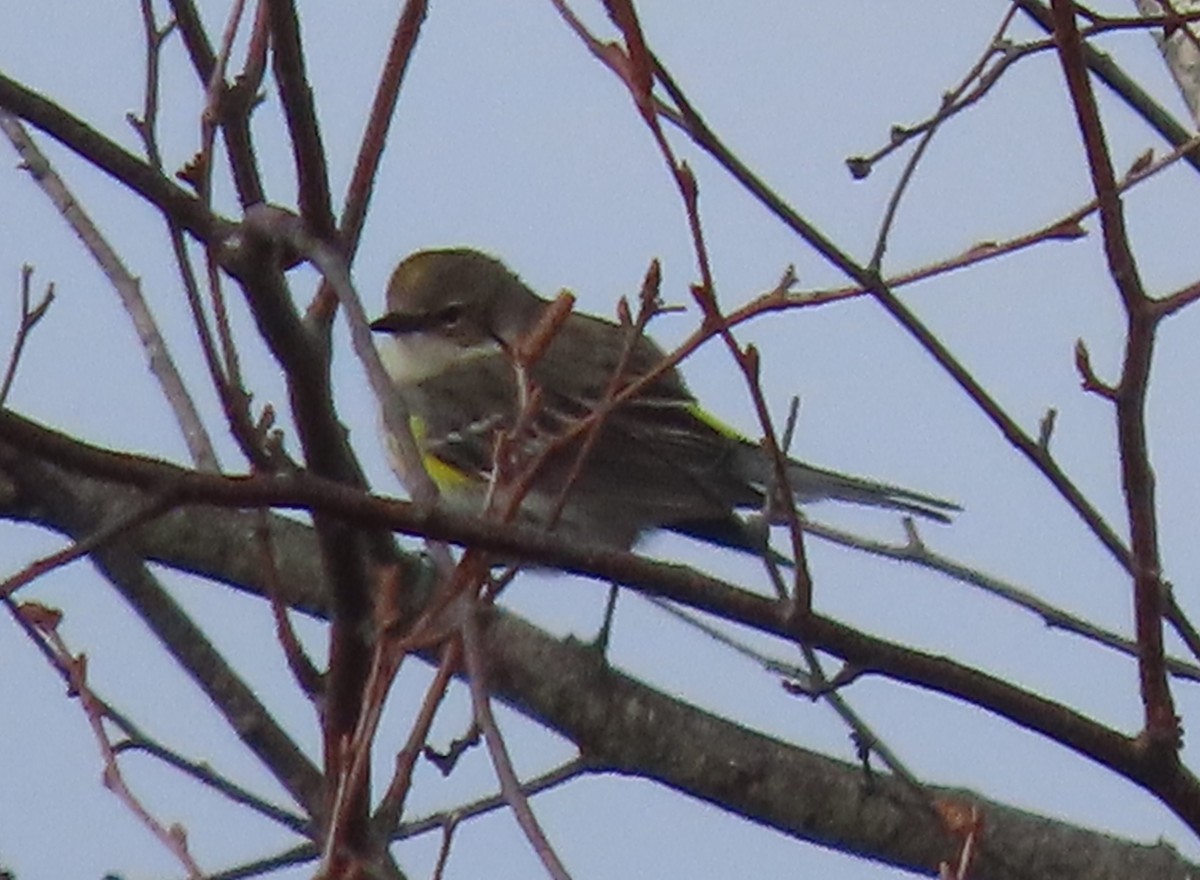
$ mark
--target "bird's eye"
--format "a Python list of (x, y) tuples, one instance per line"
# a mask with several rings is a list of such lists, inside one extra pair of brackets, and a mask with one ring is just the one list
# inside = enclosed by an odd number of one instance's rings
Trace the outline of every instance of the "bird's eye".
[(449, 328), (453, 327), (460, 323), (464, 315), (464, 307), (460, 304), (451, 304), (437, 312), (437, 322), (443, 326)]

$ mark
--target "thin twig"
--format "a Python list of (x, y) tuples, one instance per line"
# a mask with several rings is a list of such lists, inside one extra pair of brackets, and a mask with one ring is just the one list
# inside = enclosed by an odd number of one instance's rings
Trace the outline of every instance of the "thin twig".
[(491, 698), (486, 681), (486, 666), (483, 656), (484, 649), (477, 619), (477, 605), (468, 599), (459, 606), (463, 656), (476, 720), (482, 729), (503, 794), (516, 819), (549, 875), (557, 880), (565, 880), (570, 876), (547, 839), (530, 807), (526, 796), (513, 768), (510, 757), (491, 710), (490, 702)]
[[(653, 84), (661, 67), (648, 48), (632, 3), (627, 0), (604, 0), (607, 11), (624, 36), (626, 48), (624, 54), (613, 44), (601, 44), (580, 22), (562, 0), (552, 0), (560, 15), (596, 56), (606, 64), (625, 84), (644, 122), (650, 130), (678, 190), (685, 209), (701, 280), (691, 288), (693, 297), (702, 311), (705, 328), (716, 330), (742, 373), (763, 433), (761, 445), (774, 470), (777, 485), (788, 486), (786, 457), (781, 454), (772, 419), (759, 382), (757, 350), (751, 345), (744, 348), (738, 343), (717, 302), (707, 245), (704, 237), (698, 206), (698, 184), (689, 166), (677, 159), (660, 124), (658, 106), (652, 95)], [(794, 583), (792, 613), (807, 613), (812, 607), (812, 586), (795, 499), (790, 492), (785, 493), (783, 511), (791, 542)]]
[[(1042, 599), (1028, 590), (933, 551), (912, 532), (903, 544), (872, 540), (809, 519), (805, 524), (806, 531), (816, 537), (837, 545), (861, 551), (878, 557), (914, 564), (940, 573), (954, 580), (974, 587), (1036, 615), (1049, 627), (1073, 634), (1133, 658), (1137, 656), (1137, 643), (1081, 618)], [(1175, 658), (1166, 658), (1168, 670), (1181, 679), (1200, 682), (1200, 666)]]
[[(878, 273), (881, 268), (891, 230), (898, 212), (900, 203), (915, 173), (917, 167), (947, 114), (936, 118), (924, 131), (903, 169), (889, 198), (880, 222), (875, 245), (867, 267), (870, 272)], [(972, 82), (981, 78), (989, 60), (999, 49), (1003, 37), (1016, 13), (1016, 7), (1009, 6), (1003, 16), (999, 26), (979, 59), (957, 85), (943, 96), (943, 108), (947, 109), (958, 104)]]
[(104, 761), (104, 783), (130, 811), (175, 857), (193, 880), (201, 880), (206, 876), (188, 850), (186, 832), (180, 825), (165, 826), (156, 819), (127, 785), (120, 769), (115, 750), (105, 727), (103, 706), (91, 692), (87, 679), (87, 664), (85, 656), (72, 654), (57, 631), (58, 615), (44, 615), (36, 605), (15, 607), (10, 604), (13, 613), (28, 625), (26, 631), (45, 641), (49, 657), (62, 676), (68, 681), (71, 694), (77, 697), (88, 721)]
[(125, 514), (110, 521), (90, 535), (66, 548), (33, 561), (19, 571), (0, 582), (0, 597), (9, 597), (19, 589), (39, 577), (91, 553), (115, 539), (163, 514), (172, 507), (169, 493), (161, 493), (150, 497), (145, 503), (130, 508)]
[(255, 533), (260, 562), (260, 568), (274, 619), (277, 640), (282, 647), (289, 669), (298, 685), (311, 702), (316, 703), (321, 696), (323, 688), (322, 676), (304, 649), (291, 623), (275, 560), (275, 553), (268, 516), (265, 509), (259, 508)]
[(1131, 558), (1141, 693), (1145, 713), (1144, 732), (1148, 747), (1161, 752), (1164, 760), (1176, 761), (1182, 735), (1166, 673), (1162, 623), (1164, 608), (1160, 552), (1158, 543), (1154, 483), (1146, 439), (1145, 405), (1159, 315), (1143, 287), (1127, 234), (1122, 205), (1095, 98), (1088, 76), (1075, 16), (1075, 4), (1069, 0), (1051, 0), (1059, 56), (1075, 110), (1098, 202), (1107, 264), (1128, 318), (1123, 370), (1114, 394), (1120, 464), (1131, 540)]
[(377, 808), (372, 821), (377, 830), (386, 835), (391, 835), (403, 815), (406, 799), (411, 788), (413, 770), (426, 742), (437, 711), (446, 695), (453, 675), (458, 671), (461, 660), (461, 643), (456, 639), (449, 639), (446, 643), (434, 678), (426, 689), (425, 697), (415, 719), (405, 744), (396, 757), (394, 774)]
[[(458, 824), (508, 807), (505, 794), (499, 793), (486, 796), (465, 804), (441, 811), (404, 823), (390, 832), (388, 839), (392, 842), (407, 840), (444, 829), (448, 824)], [(209, 875), (207, 880), (239, 880), (263, 875), (281, 868), (312, 862), (320, 855), (316, 844), (305, 843), (266, 859), (259, 860)], [(561, 785), (578, 777), (588, 769), (586, 762), (578, 756), (520, 785), (526, 796), (532, 796)]]
[(299, 192), (299, 211), (308, 234), (331, 246), (337, 241), (336, 224), (333, 217), (328, 176), (329, 163), (322, 141), (314, 92), (307, 76), (306, 59), (301, 39), (301, 20), (293, 0), (272, 0), (266, 4), (270, 24), (272, 69), (290, 139)]
[[(143, 753), (192, 777), (220, 794), (232, 802), (245, 807), (285, 828), (305, 837), (311, 834), (311, 819), (294, 812), (283, 809), (261, 798), (242, 786), (225, 777), (215, 773), (207, 760), (190, 760), (154, 740), (141, 736), (125, 739), (114, 744), (114, 752), (118, 754), (126, 752)], [(110, 707), (105, 703), (105, 717), (113, 721), (113, 713)]]
[(140, 281), (134, 277), (34, 142), (19, 119), (5, 110), (0, 110), (0, 127), (21, 156), (23, 165), (79, 238), (109, 280), (130, 317), (149, 360), (149, 366), (174, 414), (193, 461), (198, 468), (214, 471), (219, 467), (216, 454), (193, 400), (176, 366), (142, 292)]
[[(927, 133), (982, 100), (1001, 79), (1003, 73), (1016, 62), (1033, 54), (1052, 49), (1052, 43), (1048, 40), (1022, 45), (1013, 45), (1002, 38), (1011, 17), (1010, 11), (996, 37), (980, 61), (952, 94), (942, 101), (937, 111), (918, 123), (906, 126), (893, 126), (889, 133), (889, 141), (870, 154), (851, 156), (845, 161), (853, 177), (859, 179), (866, 178), (880, 161), (900, 149), (913, 138)], [(996, 63), (990, 67), (985, 66), (993, 56), (998, 56)], [(977, 83), (973, 89), (966, 91), (973, 80)]]
[[(1136, 82), (1110, 57), (1085, 43), (1082, 47), (1083, 57), (1088, 69), (1116, 93), (1125, 104), (1152, 127), (1173, 146), (1178, 147), (1193, 138), (1194, 132), (1181, 124), (1158, 102)], [(1041, 0), (1012, 0), (1024, 13), (1047, 33), (1054, 33), (1054, 25), (1051, 10)], [(1192, 149), (1184, 159), (1196, 170), (1200, 171), (1200, 150)]]
[[(174, 257), (211, 381), (223, 406), (231, 432), (248, 460), (265, 469), (276, 466), (265, 453), (264, 445), (255, 434), (249, 410), (249, 396), (242, 386), (236, 359), (226, 358), (229, 368), (228, 377), (217, 353), (212, 333), (201, 301), (198, 284), (181, 227), (168, 215), (163, 215)], [(151, 0), (140, 0), (146, 51), (146, 69), (142, 115), (139, 119), (130, 113), (126, 118), (142, 141), (150, 166), (165, 173), (158, 137), (157, 123), (159, 109), (160, 57), (166, 38), (176, 30), (178, 19), (173, 19), (162, 27), (158, 26)], [(185, 171), (185, 177), (209, 203), (211, 151), (211, 138)], [(205, 117), (216, 118), (216, 109), (211, 107), (205, 110)], [(214, 293), (215, 301), (220, 293)]]
[[(428, 0), (407, 0), (397, 21), (383, 70), (380, 75), (372, 105), (344, 202), (338, 230), (345, 260), (349, 264), (353, 263), (370, 202), (371, 195), (404, 78), (427, 13)], [(331, 286), (324, 282), (308, 310), (308, 319), (319, 325), (329, 323), (337, 299)]]
[(882, 278), (867, 271), (768, 187), (735, 156), (706, 125), (660, 62), (657, 75), (678, 107), (687, 132), (697, 144), (708, 152), (788, 227), (799, 235), (832, 264), (852, 278), (860, 288), (876, 298), (889, 313), (950, 376), (1002, 434), (1053, 486), (1121, 566), (1129, 567), (1129, 552), (1122, 540), (1061, 468), (1001, 406), (983, 386), (916, 316), (896, 298), (892, 289)]
[[(116, 754), (127, 751), (143, 752), (188, 775), (234, 802), (247, 807), (275, 822), (300, 834), (307, 833), (309, 823), (307, 819), (289, 811), (284, 810), (257, 797), (228, 779), (214, 772), (207, 762), (195, 761), (184, 757), (147, 734), (127, 716), (93, 690), (92, 697), (101, 710), (104, 718), (124, 734), (125, 739), (114, 743), (113, 749)], [(70, 684), (67, 672), (56, 663), (54, 650), (37, 632), (31, 619), (30, 609), (43, 607), (32, 603), (19, 604), (6, 596), (0, 601), (47, 661), (59, 672), (65, 683)], [(57, 615), (50, 613), (51, 620)]]
[(21, 300), (21, 316), (3, 379), (0, 383), (0, 409), (4, 406), (11, 391), (24, 348), (34, 328), (45, 315), (55, 297), (54, 286), (52, 282), (48, 285), (45, 293), (36, 306), (31, 303), (31, 286), (33, 267), (27, 264), (22, 267), (20, 296)]

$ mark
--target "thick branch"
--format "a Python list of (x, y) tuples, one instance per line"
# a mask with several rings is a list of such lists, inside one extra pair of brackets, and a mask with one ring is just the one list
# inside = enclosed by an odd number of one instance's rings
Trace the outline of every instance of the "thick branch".
[(327, 171), (328, 166), (317, 120), (317, 112), (306, 73), (304, 52), (301, 44), (299, 16), (291, 0), (267, 0), (271, 26), (273, 71), (279, 88), (281, 101), (291, 140), (299, 187), (300, 212), (310, 233), (328, 243), (335, 243), (336, 235)]
[(789, 641), (806, 642), (862, 669), (951, 696), (988, 710), (1074, 750), (1153, 792), (1192, 827), (1200, 830), (1200, 784), (1182, 767), (1164, 777), (1159, 762), (1149, 759), (1134, 741), (1062, 705), (965, 665), (880, 639), (816, 614), (794, 619), (784, 616), (776, 602), (685, 567), (660, 563), (623, 552), (561, 540), (552, 534), (376, 496), (301, 473), (286, 477), (224, 477), (188, 471), (156, 460), (107, 452), (38, 426), (9, 413), (0, 413), (0, 437), (18, 450), (78, 472), (156, 491), (168, 491), (181, 503), (192, 502), (244, 508), (277, 507), (323, 511), (346, 522), (480, 547), (508, 558), (526, 559), (607, 582), (612, 580), (650, 595), (668, 598)]
[(200, 201), (147, 164), (60, 107), (0, 73), (0, 106), (52, 137), (82, 158), (139, 194), (200, 241), (210, 245), (219, 244), (223, 234), (231, 231), (229, 224), (207, 210)]
[[(93, 561), (221, 712), (238, 736), (310, 816), (319, 815), (323, 783), (317, 770), (240, 677), (164, 589), (145, 564), (143, 555), (132, 550), (123, 540), (108, 543), (92, 553)], [(41, 522), (53, 522), (55, 530), (81, 541), (146, 503), (146, 496), (109, 485), (104, 496), (88, 495), (96, 486), (48, 465), (24, 457), (16, 468), (8, 448), (0, 448), (0, 466), (15, 479), (19, 505)]]
[[(876, 775), (868, 786), (860, 767), (826, 758), (735, 725), (597, 664), (590, 648), (549, 635), (503, 610), (494, 611), (485, 630), (491, 684), (498, 697), (579, 744), (594, 768), (654, 780), (790, 835), (924, 873), (953, 852), (953, 844), (923, 805), (913, 805), (910, 791), (886, 776)], [(1197, 872), (1166, 845), (1142, 846), (982, 800), (966, 792), (940, 791), (942, 799), (979, 804), (986, 821), (985, 847), (971, 880), (1013, 880), (1053, 876), (1058, 880), (1132, 880), (1144, 877), (1180, 880)], [(247, 553), (258, 515), (196, 506), (180, 508), (130, 536), (130, 547), (149, 559), (265, 596), (264, 572), (252, 553)], [(325, 614), (328, 602), (312, 529), (282, 517), (271, 517), (281, 587), (288, 601), (311, 613)], [(100, 519), (116, 515), (130, 491), (115, 484), (58, 472), (72, 487), (73, 503), (92, 509)], [(20, 509), (8, 509), (4, 514), (63, 531), (59, 512), (26, 497)], [(432, 586), (405, 597), (417, 607), (426, 600)]]

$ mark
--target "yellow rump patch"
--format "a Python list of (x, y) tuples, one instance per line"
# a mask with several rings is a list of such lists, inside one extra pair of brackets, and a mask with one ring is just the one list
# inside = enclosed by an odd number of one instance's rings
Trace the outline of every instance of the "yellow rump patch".
[(692, 415), (698, 420), (722, 436), (732, 439), (742, 441), (747, 440), (740, 432), (720, 420), (694, 402), (689, 407)]

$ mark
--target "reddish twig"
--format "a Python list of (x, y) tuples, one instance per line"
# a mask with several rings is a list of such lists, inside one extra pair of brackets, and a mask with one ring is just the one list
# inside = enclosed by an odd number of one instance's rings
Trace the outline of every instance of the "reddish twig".
[[(989, 93), (1007, 69), (1020, 60), (1054, 49), (1053, 39), (1046, 39), (1020, 44), (1013, 44), (1002, 38), (1003, 28), (977, 66), (973, 68), (970, 75), (931, 116), (913, 125), (896, 125), (890, 131), (889, 141), (870, 154), (850, 157), (845, 161), (855, 178), (866, 177), (877, 163), (900, 148), (914, 137), (924, 134), (977, 103)], [(1193, 12), (1186, 15), (1166, 16), (1112, 17), (1097, 16), (1094, 23), (1080, 32), (1085, 38), (1109, 32), (1139, 29), (1153, 29), (1181, 23), (1185, 20), (1200, 21), (1200, 14)], [(1133, 104), (1147, 97), (1124, 77), (1113, 76), (1111, 84)], [(1186, 139), (1191, 135), (1177, 125), (1163, 127)], [(1155, 113), (1144, 113), (1152, 123), (1159, 124)], [(1109, 71), (1104, 66), (1089, 59), (1089, 66)], [(1020, 5), (1029, 6), (1033, 4), (1013, 4), (1012, 12)], [(1189, 29), (1181, 28), (1182, 33), (1192, 33)], [(1196, 164), (1195, 156), (1188, 159)], [(995, 63), (987, 66), (994, 57)], [(967, 90), (973, 81), (974, 87)]]
[(323, 691), (322, 675), (307, 654), (292, 626), (284, 600), (275, 559), (275, 552), (268, 519), (265, 510), (260, 509), (255, 532), (259, 552), (260, 566), (275, 623), (276, 637), (282, 647), (290, 671), (303, 692), (311, 702), (317, 702)]
[[(371, 750), (386, 703), (387, 695), (404, 661), (420, 642), (420, 634), (406, 638), (387, 637), (387, 633), (398, 628), (399, 621), (387, 618), (396, 612), (394, 596), (412, 586), (399, 582), (400, 566), (390, 565), (378, 569), (374, 593), (377, 598), (375, 635), (372, 656), (366, 680), (363, 684), (361, 706), (353, 727), (342, 741), (336, 773), (330, 781), (334, 794), (328, 822), (323, 859), (325, 866), (334, 865), (348, 841), (358, 817), (350, 808), (359, 800), (367, 797), (370, 781), (367, 775), (371, 765)], [(414, 627), (419, 629), (426, 621), (424, 617)]]
[[(406, 822), (390, 831), (388, 838), (392, 843), (407, 840), (438, 831), (444, 832), (448, 825), (458, 825), (469, 820), (506, 808), (507, 802), (504, 794), (493, 794)], [(304, 843), (276, 856), (240, 866), (216, 876), (234, 878), (242, 878), (260, 876), (274, 870), (313, 861), (320, 855), (315, 844)], [(527, 797), (558, 786), (577, 778), (589, 769), (587, 763), (582, 758), (574, 758), (523, 783), (521, 787)]]
[[(1082, 389), (1112, 402), (1117, 400), (1117, 389), (1099, 379), (1093, 370), (1088, 349), (1085, 342), (1081, 339), (1076, 341), (1074, 356), (1076, 369), (1080, 376)], [(1048, 445), (1039, 441), (1039, 445), (1045, 447)]]
[(397, 754), (393, 776), (375, 812), (373, 823), (378, 832), (385, 836), (390, 836), (402, 817), (407, 796), (411, 788), (413, 770), (426, 742), (437, 711), (445, 697), (453, 675), (458, 671), (461, 661), (461, 643), (457, 638), (446, 640), (435, 676), (426, 689), (425, 697), (418, 712), (404, 746)]
[[(124, 734), (125, 738), (112, 746), (115, 754), (130, 751), (142, 752), (155, 758), (208, 786), (233, 802), (251, 809), (263, 816), (299, 834), (305, 834), (308, 829), (308, 820), (267, 802), (215, 772), (209, 763), (188, 759), (148, 735), (127, 716), (93, 690), (92, 697), (103, 713), (103, 717)], [(30, 618), (35, 617), (45, 623), (53, 624), (59, 613), (35, 603), (19, 605), (10, 598), (6, 597), (1, 600), (5, 608), (46, 660), (63, 676), (65, 683), (70, 684), (65, 672), (56, 662), (53, 648), (40, 635)], [(34, 615), (22, 613), (22, 609), (37, 611)]]
[(31, 562), (19, 571), (0, 582), (0, 598), (8, 598), (19, 589), (39, 577), (85, 556), (166, 512), (172, 506), (169, 494), (162, 493), (151, 497), (144, 503), (129, 510), (126, 515), (112, 520), (87, 538), (76, 542), (68, 547)]
[(372, 105), (342, 212), (339, 230), (348, 261), (353, 259), (369, 203), (370, 195), (386, 141), (391, 119), (394, 115), (400, 89), (425, 19), (428, 5), (427, 0), (407, 0), (398, 20)]
[[(563, 18), (593, 52), (622, 79), (656, 142), (683, 201), (701, 278), (701, 282), (690, 289), (704, 316), (704, 327), (722, 339), (743, 375), (763, 433), (762, 446), (773, 466), (777, 486), (788, 486), (786, 457), (781, 454), (771, 416), (759, 383), (757, 351), (751, 346), (743, 349), (734, 336), (717, 303), (711, 268), (698, 208), (698, 186), (691, 168), (676, 158), (659, 121), (658, 105), (652, 95), (653, 83), (661, 68), (647, 46), (631, 0), (605, 0), (606, 10), (625, 38), (626, 51), (622, 54), (617, 46), (600, 44), (561, 0), (551, 0)], [(794, 568), (794, 611), (805, 614), (811, 607), (812, 589), (799, 518), (792, 493), (786, 493), (783, 506), (784, 520), (789, 530)]]
[[(427, 13), (428, 0), (407, 0), (397, 22), (382, 73), (380, 77), (343, 206), (339, 228), (340, 239), (346, 263), (352, 263), (357, 249), (379, 166), (398, 99), (400, 89)], [(327, 323), (332, 317), (337, 299), (331, 286), (324, 282), (307, 311), (309, 319), (317, 323)]]
[(104, 725), (105, 717), (103, 705), (92, 693), (87, 680), (87, 661), (84, 655), (72, 655), (57, 630), (60, 615), (33, 602), (17, 607), (16, 612), (44, 642), (49, 650), (47, 654), (68, 684), (70, 694), (78, 699), (88, 721), (104, 761), (104, 784), (126, 807), (175, 857), (193, 880), (201, 880), (206, 876), (188, 851), (186, 832), (180, 825), (164, 826), (148, 810), (127, 785), (121, 772), (114, 749)]
[[(1015, 46), (1002, 38), (1013, 14), (1011, 9), (1006, 14), (1001, 27), (982, 57), (955, 89), (940, 103), (938, 110), (925, 119), (913, 125), (896, 125), (891, 128), (888, 142), (871, 154), (850, 156), (845, 163), (854, 179), (866, 178), (880, 161), (898, 150), (915, 137), (926, 134), (983, 99), (1000, 80), (1003, 73), (1016, 62), (1033, 54), (1054, 48), (1050, 40)], [(998, 59), (991, 67), (986, 66), (994, 58)]]
[(1106, 261), (1127, 315), (1127, 335), (1121, 378), (1114, 391), (1122, 479), (1131, 539), (1131, 556), (1141, 692), (1145, 712), (1144, 729), (1145, 745), (1165, 760), (1176, 761), (1182, 737), (1166, 673), (1162, 626), (1164, 609), (1153, 480), (1146, 439), (1145, 408), (1158, 315), (1141, 282), (1126, 231), (1123, 208), (1082, 51), (1082, 43), (1075, 19), (1076, 7), (1072, 0), (1051, 0), (1060, 60), (1075, 110), (1098, 201)]
[[(1137, 83), (1108, 55), (1098, 51), (1084, 43), (1081, 47), (1084, 61), (1089, 69), (1115, 93), (1135, 113), (1143, 119), (1176, 148), (1193, 138), (1194, 132), (1179, 123), (1171, 114)], [(1013, 0), (1014, 5), (1019, 6), (1025, 14), (1047, 33), (1054, 33), (1053, 17), (1049, 8), (1039, 0)], [(1200, 150), (1192, 149), (1184, 159), (1195, 169), (1200, 171)]]
[[(1200, 21), (1200, 12), (1191, 12), (1185, 13), (1175, 10), (1169, 0), (1156, 0), (1164, 12), (1158, 15), (1115, 16), (1103, 14), (1082, 6), (1077, 6), (1077, 14), (1092, 23), (1087, 27), (1078, 29), (1079, 35), (1085, 39), (1098, 34), (1113, 31), (1155, 29), (1161, 28), (1166, 31), (1187, 30), (1186, 24)], [(1197, 39), (1193, 34), (1192, 41)]]
[(461, 821), (457, 814), (452, 814), (442, 826), (442, 839), (439, 849), (438, 857), (434, 868), (433, 875), (434, 880), (442, 880), (449, 856), (454, 833)]
[[(262, 468), (277, 466), (266, 453), (263, 438), (253, 428), (249, 394), (245, 389), (238, 350), (233, 338), (216, 250), (213, 246), (205, 248), (205, 267), (208, 292), (222, 356), (218, 360), (180, 235), (173, 229), (177, 262), (190, 268), (183, 274), (194, 323), (199, 334), (211, 375), (225, 410), (230, 428), (247, 458)], [(230, 8), (221, 42), (205, 84), (205, 102), (200, 121), (201, 147), (188, 168), (187, 178), (206, 205), (211, 205), (212, 191), (213, 154), (217, 129), (222, 124), (224, 100), (229, 91), (225, 77), (230, 55), (242, 21), (245, 0), (237, 0)], [(265, 46), (265, 1), (260, 3), (248, 57), (248, 67), (257, 71)]]
[[(445, 697), (452, 676), (458, 672), (461, 661), (461, 648), (457, 634), (441, 623), (442, 611), (448, 603), (464, 595), (474, 596), (473, 588), (486, 576), (486, 567), (476, 565), (479, 554), (468, 552), (442, 592), (442, 600), (431, 603), (400, 639), (388, 635), (397, 628), (398, 621), (381, 619), (377, 622), (374, 655), (364, 688), (360, 715), (340, 754), (339, 771), (332, 784), (335, 790), (323, 860), (326, 865), (335, 865), (348, 837), (349, 827), (357, 817), (346, 810), (356, 794), (367, 790), (371, 749), (386, 702), (386, 697), (404, 658), (417, 651), (428, 650), (437, 643), (442, 644), (441, 662), (411, 729), (405, 747), (397, 757), (393, 777), (371, 823), (377, 833), (372, 839), (385, 841), (399, 820), (410, 787), (413, 766), (426, 740), (437, 709)], [(390, 566), (380, 573), (385, 582), (378, 585), (377, 596), (389, 597), (412, 587), (394, 581), (398, 567)], [(377, 610), (377, 618), (393, 612)], [(389, 605), (386, 598), (379, 605)]]
[[(926, 127), (904, 167), (889, 198), (880, 222), (875, 244), (867, 269), (872, 272), (880, 272), (887, 246), (888, 238), (898, 212), (900, 203), (926, 150), (942, 124), (949, 116), (948, 112), (937, 117)], [(1009, 6), (983, 54), (958, 84), (943, 96), (942, 107), (946, 111), (963, 102), (963, 96), (973, 81), (980, 79), (979, 98), (985, 92), (988, 82), (984, 77), (984, 71), (988, 62), (1002, 44), (1003, 37), (1016, 13), (1016, 7)], [(998, 70), (993, 71), (991, 82), (995, 82), (1004, 68), (1005, 56), (1002, 52), (1002, 61)], [(901, 139), (893, 137), (894, 142)]]
[(1129, 566), (1129, 552), (1123, 542), (1057, 463), (1016, 422), (916, 316), (896, 298), (890, 286), (877, 275), (868, 272), (786, 203), (730, 152), (705, 123), (660, 62), (658, 77), (678, 107), (687, 132), (697, 144), (707, 151), (774, 214), (827, 260), (854, 280), (860, 288), (876, 298), (889, 313), (950, 376), (1011, 444), (1044, 475), (1122, 566)]
[(1164, 317), (1172, 315), (1200, 299), (1200, 281), (1189, 285), (1155, 302), (1155, 306), (1160, 315)]
[[(504, 521), (511, 521), (540, 471), (549, 458), (577, 437), (581, 437), (574, 459), (547, 519), (546, 528), (552, 530), (561, 516), (573, 487), (578, 480), (600, 434), (605, 420), (614, 410), (614, 401), (621, 388), (627, 381), (625, 374), (631, 357), (650, 320), (658, 313), (660, 270), (657, 260), (651, 262), (644, 280), (637, 319), (629, 323), (627, 304), (622, 300), (620, 309), (627, 332), (621, 352), (603, 393), (577, 432), (569, 428), (544, 446), (527, 466), (510, 495)], [(527, 339), (519, 342), (517, 355), (518, 369), (526, 374), (534, 361), (541, 356), (570, 314), (575, 297), (561, 294)], [(522, 409), (532, 414), (537, 402), (532, 401)], [(520, 437), (520, 417), (513, 433)]]
[[(259, 1), (255, 21), (248, 45), (246, 62), (233, 87), (223, 91), (219, 105), (218, 123), (223, 131), (227, 159), (240, 204), (244, 207), (264, 201), (264, 190), (252, 142), (249, 121), (250, 113), (260, 100), (258, 92), (263, 78), (269, 31), (266, 20), (267, 4)], [(192, 0), (168, 0), (173, 16), (201, 85), (207, 92), (217, 65), (216, 54), (209, 42), (207, 33)]]
[[(224, 410), (230, 430), (248, 460), (263, 468), (275, 466), (265, 453), (264, 445), (254, 430), (249, 408), (249, 395), (244, 388), (224, 309), (224, 300), (213, 262), (213, 248), (206, 249), (210, 287), (225, 357), (222, 365), (201, 301), (197, 279), (180, 226), (165, 215), (167, 229), (175, 260), (209, 375)], [(176, 30), (178, 18), (159, 28), (151, 0), (140, 0), (146, 50), (146, 71), (142, 114), (140, 118), (128, 114), (127, 119), (141, 140), (150, 164), (161, 172), (165, 171), (158, 141), (159, 73), (162, 48), (167, 37)], [(218, 97), (225, 92), (216, 90), (216, 84), (222, 83), (214, 58), (207, 90), (209, 97), (203, 116), (201, 151), (188, 165), (185, 176), (210, 207), (212, 134), (219, 115)]]

